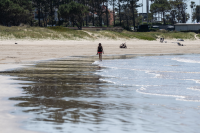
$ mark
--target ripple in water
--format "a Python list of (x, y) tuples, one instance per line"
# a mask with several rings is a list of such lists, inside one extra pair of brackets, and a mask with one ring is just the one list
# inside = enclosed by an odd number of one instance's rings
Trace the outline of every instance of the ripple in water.
[(177, 97), (177, 100), (191, 101), (200, 102), (200, 92), (193, 91), (200, 87), (200, 79), (199, 75), (200, 73), (200, 69), (199, 62), (200, 64), (200, 59), (198, 55), (171, 55), (169, 56), (153, 56), (149, 57), (149, 56), (135, 58), (123, 60), (123, 59), (112, 60), (100, 62), (96, 62), (93, 64), (98, 64), (101, 66), (108, 67), (105, 70), (95, 73), (100, 75), (106, 77), (101, 80), (113, 83), (118, 86), (137, 87), (137, 92), (145, 94), (165, 96)]
[[(23, 95), (14, 97), (9, 99), (17, 101), (16, 108), (12, 113), (18, 115), (27, 114), (31, 117), (23, 122), (23, 127), (29, 130), (51, 133), (60, 132), (70, 132), (75, 133), (79, 132), (92, 133), (96, 132), (103, 133), (113, 132), (118, 133), (134, 132), (143, 133), (180, 133), (198, 133), (200, 124), (199, 120), (200, 108), (199, 102), (194, 102), (200, 100), (199, 69), (198, 63), (189, 63), (174, 59), (180, 59), (194, 60), (198, 61), (198, 55), (173, 55), (169, 56), (147, 56), (125, 59), (105, 60), (92, 64), (94, 60), (85, 58), (83, 59), (70, 59), (56, 60), (48, 62), (42, 62), (32, 66), (26, 67), (20, 70), (8, 71), (1, 72), (2, 75), (8, 75), (15, 80), (12, 84), (15, 84), (23, 89)], [(105, 66), (100, 68), (96, 65)]]

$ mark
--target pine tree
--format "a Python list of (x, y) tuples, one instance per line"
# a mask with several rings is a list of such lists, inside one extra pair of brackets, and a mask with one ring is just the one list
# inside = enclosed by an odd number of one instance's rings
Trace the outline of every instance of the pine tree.
[(0, 0), (0, 24), (7, 25), (14, 25), (16, 26), (20, 24), (21, 23), (27, 23), (31, 22), (32, 17), (33, 19), (31, 12), (32, 14), (32, 8), (31, 4), (32, 4), (30, 0)]
[(58, 12), (61, 17), (66, 20), (69, 21), (73, 22), (78, 28), (79, 29), (81, 30), (82, 29), (83, 21), (84, 18), (86, 13), (88, 13), (88, 7), (84, 6), (83, 4), (72, 1), (73, 2), (71, 2), (68, 4), (64, 4), (60, 6)]

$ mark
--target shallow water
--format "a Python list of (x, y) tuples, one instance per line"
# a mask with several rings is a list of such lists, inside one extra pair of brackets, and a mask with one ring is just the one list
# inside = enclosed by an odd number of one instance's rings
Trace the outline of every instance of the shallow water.
[(17, 83), (13, 82), (18, 86), (21, 85), (23, 92), (22, 96), (9, 98), (11, 100), (20, 101), (17, 105), (17, 111), (12, 111), (13, 114), (29, 114), (31, 117), (23, 122), (23, 128), (31, 130), (51, 133), (60, 132), (117, 132), (115, 133), (129, 132), (150, 133), (148, 132), (161, 133), (179, 133), (197, 133), (200, 126), (200, 105), (199, 101), (200, 93), (199, 77), (200, 71), (199, 66), (200, 60), (199, 55), (167, 55), (163, 56), (142, 56), (131, 58), (127, 58), (123, 55), (123, 59), (105, 60), (102, 63), (90, 58), (74, 59), (63, 59), (45, 62), (41, 62), (34, 65), (12, 71), (5, 71), (0, 74), (13, 76)]
[(137, 88), (137, 92), (145, 94), (155, 95), (166, 96), (176, 97), (177, 100), (193, 101), (200, 102), (200, 79), (199, 75), (200, 73), (200, 69), (199, 62), (200, 64), (200, 59), (199, 55), (166, 55), (164, 56), (143, 56), (135, 58), (123, 60), (121, 59), (116, 60), (112, 60), (101, 62), (96, 61), (94, 64), (98, 64), (105, 67), (109, 69), (102, 70), (96, 73), (97, 74), (106, 77), (101, 79), (101, 80), (105, 81), (110, 82), (118, 86), (135, 87)]

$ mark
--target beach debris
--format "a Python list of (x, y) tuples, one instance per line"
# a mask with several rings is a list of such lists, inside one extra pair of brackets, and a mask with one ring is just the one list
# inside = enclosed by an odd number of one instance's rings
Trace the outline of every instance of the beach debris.
[(176, 41), (185, 41), (183, 39), (179, 39)]
[(127, 48), (126, 43), (122, 43), (120, 46), (120, 48)]
[(17, 44), (16, 42), (15, 44)]
[(167, 41), (164, 42), (167, 43)]

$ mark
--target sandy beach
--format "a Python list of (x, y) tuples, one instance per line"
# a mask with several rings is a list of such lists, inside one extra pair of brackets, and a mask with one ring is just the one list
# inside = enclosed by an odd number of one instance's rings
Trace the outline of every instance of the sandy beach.
[[(176, 42), (179, 42), (176, 40), (164, 40), (168, 43), (160, 43), (159, 40), (155, 41), (147, 41), (134, 39), (132, 40), (103, 40), (87, 41), (89, 40), (78, 41), (70, 40), (66, 41), (52, 40), (44, 40), (40, 41), (28, 40), (9, 40), (0, 41), (0, 50), (1, 48), (0, 57), (0, 64), (11, 63), (20, 63), (26, 61), (30, 61), (43, 60), (55, 58), (61, 58), (69, 56), (91, 56), (96, 55), (96, 51), (98, 43), (101, 42), (103, 46), (105, 55), (112, 55), (135, 54), (175, 54), (173, 53), (180, 54), (189, 54), (196, 53), (196, 54), (200, 53), (199, 49), (200, 47), (199, 40), (186, 40), (180, 43), (186, 46), (178, 46)], [(125, 41), (128, 47), (127, 49), (119, 49), (119, 45)]]
[[(186, 40), (181, 43), (185, 46), (178, 46), (176, 42), (179, 42), (176, 40), (164, 40), (168, 43), (160, 43), (159, 40), (155, 41), (147, 41), (134, 39), (132, 40), (99, 40), (91, 41), (85, 40), (81, 41), (69, 40), (65, 41), (53, 40), (37, 40), (39, 41), (33, 40), (0, 40), (0, 47), (1, 50), (0, 55), (0, 66), (6, 68), (5, 64), (6, 65), (19, 64), (23, 64), (24, 62), (31, 61), (45, 60), (58, 58), (62, 58), (70, 56), (92, 56), (96, 55), (96, 51), (98, 43), (102, 43), (104, 50), (105, 55), (113, 55), (136, 54), (199, 54), (200, 52), (199, 50), (200, 46), (199, 40)], [(9, 133), (13, 132), (20, 133), (26, 132), (27, 133), (33, 133), (30, 131), (26, 131), (20, 128), (20, 124), (17, 123), (23, 119), (27, 118), (23, 116), (17, 116), (13, 115), (8, 111), (15, 109), (13, 106), (15, 102), (10, 102), (4, 98), (19, 95), (20, 91), (16, 89), (11, 92), (6, 90), (6, 88), (10, 87), (12, 90), (12, 86), (3, 85), (8, 81), (1, 78), (1, 87), (5, 88), (1, 91), (0, 98), (1, 100), (0, 104), (2, 108), (0, 110), (0, 132), (5, 133)], [(127, 49), (120, 49), (118, 45), (126, 41)]]

